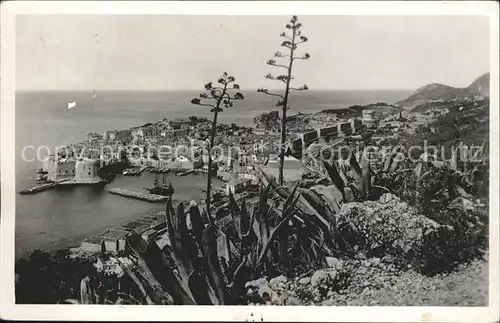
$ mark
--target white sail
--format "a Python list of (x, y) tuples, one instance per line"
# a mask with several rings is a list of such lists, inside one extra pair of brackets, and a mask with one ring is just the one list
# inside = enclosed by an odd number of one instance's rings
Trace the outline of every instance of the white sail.
[(73, 102), (68, 102), (68, 109), (72, 109), (72, 108), (76, 107), (76, 102), (72, 101)]

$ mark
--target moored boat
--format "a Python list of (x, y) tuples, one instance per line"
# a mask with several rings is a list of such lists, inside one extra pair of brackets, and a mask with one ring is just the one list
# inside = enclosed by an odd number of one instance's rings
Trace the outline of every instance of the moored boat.
[(160, 195), (170, 197), (174, 194), (175, 190), (170, 182), (166, 183), (164, 177), (162, 177), (162, 183), (159, 183), (158, 177), (156, 177), (154, 183), (154, 187), (152, 188), (144, 188), (151, 194)]

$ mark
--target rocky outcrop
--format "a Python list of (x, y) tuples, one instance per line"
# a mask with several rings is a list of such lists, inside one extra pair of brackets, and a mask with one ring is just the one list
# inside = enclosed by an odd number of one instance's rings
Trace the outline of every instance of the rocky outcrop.
[[(308, 305), (331, 306), (418, 306), (486, 306), (488, 302), (488, 268), (487, 261), (478, 260), (468, 265), (463, 265), (451, 274), (429, 277), (421, 275), (413, 270), (398, 270), (394, 264), (394, 260), (389, 257), (379, 258), (367, 258), (360, 255), (354, 258), (339, 260), (342, 264), (342, 272), (348, 273), (347, 279), (348, 283), (340, 287), (337, 283), (339, 270), (332, 267), (326, 267), (306, 276), (295, 278), (281, 276), (271, 279), (263, 278), (247, 283), (247, 298), (248, 304), (257, 305)], [(253, 301), (248, 301), (249, 295), (253, 295)], [(259, 296), (258, 290), (262, 291), (263, 297)]]
[(410, 206), (392, 194), (385, 194), (377, 201), (371, 201), (348, 203), (343, 205), (340, 213), (336, 215), (338, 226), (341, 234), (355, 250), (374, 255), (390, 255), (398, 259), (401, 265), (413, 266), (419, 271), (425, 271), (429, 262), (434, 262), (433, 254), (437, 256), (441, 238), (446, 235), (446, 231), (453, 230), (452, 226), (444, 226), (418, 213), (416, 209)]
[(344, 261), (329, 256), (329, 267), (324, 268), (317, 270), (310, 276), (306, 276), (290, 278), (283, 275), (273, 278), (269, 280), (265, 277), (252, 281), (246, 283), (246, 299), (249, 304), (276, 305), (311, 305), (322, 301), (333, 295), (333, 293), (345, 289), (348, 284), (348, 280), (350, 276), (351, 266), (344, 266)]

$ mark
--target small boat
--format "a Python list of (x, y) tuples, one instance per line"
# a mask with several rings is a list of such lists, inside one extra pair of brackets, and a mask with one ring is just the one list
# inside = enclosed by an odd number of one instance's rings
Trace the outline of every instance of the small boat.
[(68, 109), (72, 109), (72, 108), (76, 107), (76, 102), (72, 101), (68, 102)]
[(94, 100), (96, 98), (96, 94), (94, 89), (92, 97)]
[(176, 176), (185, 176), (189, 174), (193, 173), (196, 171), (193, 169), (190, 170), (178, 172), (177, 171)]
[(140, 170), (131, 168), (132, 169), (127, 169), (122, 172), (123, 175), (128, 176), (140, 176), (141, 174)]

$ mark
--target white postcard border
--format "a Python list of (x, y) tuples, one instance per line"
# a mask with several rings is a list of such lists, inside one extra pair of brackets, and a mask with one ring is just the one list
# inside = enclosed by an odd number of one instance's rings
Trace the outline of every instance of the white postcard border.
[[(498, 267), (499, 261), (499, 206), (499, 162), (499, 142), (498, 111), (499, 107), (498, 52), (498, 3), (485, 1), (421, 2), (417, 1), (393, 2), (338, 2), (288, 1), (266, 2), (259, 1), (243, 2), (217, 2), (213, 1), (199, 2), (151, 2), (119, 1), (113, 2), (95, 1), (28, 1), (16, 2), (2, 2), (1, 15), (1, 198), (0, 287), (0, 316), (5, 319), (37, 320), (41, 319), (64, 320), (162, 320), (184, 321), (192, 320), (309, 321), (359, 321), (392, 322), (412, 321), (453, 322), (498, 321), (499, 287)], [(491, 62), (490, 131), (491, 148), (490, 167), (490, 276), (489, 307), (316, 307), (294, 306), (142, 306), (84, 305), (14, 305), (14, 263), (15, 157), (13, 153), (15, 134), (15, 16), (21, 14), (181, 14), (214, 15), (218, 14), (237, 15), (360, 15), (484, 15), (490, 17), (490, 58)]]

